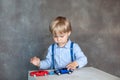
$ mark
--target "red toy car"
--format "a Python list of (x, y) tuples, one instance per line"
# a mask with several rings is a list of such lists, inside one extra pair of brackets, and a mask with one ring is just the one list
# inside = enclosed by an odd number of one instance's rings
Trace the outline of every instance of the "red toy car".
[(30, 76), (44, 76), (49, 74), (49, 72), (45, 70), (37, 70), (39, 71), (34, 71), (30, 72)]

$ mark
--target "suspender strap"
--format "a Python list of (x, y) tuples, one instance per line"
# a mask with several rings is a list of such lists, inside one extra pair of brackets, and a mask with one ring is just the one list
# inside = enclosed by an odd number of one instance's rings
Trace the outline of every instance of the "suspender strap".
[(54, 44), (52, 44), (52, 64), (51, 69), (55, 69), (54, 60)]
[[(54, 60), (54, 44), (52, 44), (52, 62), (51, 69), (55, 69)], [(74, 61), (73, 56), (74, 56), (73, 53), (73, 43), (75, 42), (71, 42), (70, 49), (71, 61), (73, 62)]]
[(73, 56), (74, 56), (73, 53), (73, 42), (71, 42), (70, 50), (71, 58), (72, 63), (74, 61)]

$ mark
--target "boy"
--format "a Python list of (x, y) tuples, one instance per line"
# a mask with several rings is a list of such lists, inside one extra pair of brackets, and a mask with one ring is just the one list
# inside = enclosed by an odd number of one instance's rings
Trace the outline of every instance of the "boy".
[(55, 43), (49, 46), (47, 55), (45, 60), (41, 60), (37, 57), (35, 57), (31, 58), (30, 63), (31, 63), (36, 66), (37, 66), (41, 69), (57, 69), (64, 68), (71, 69), (73, 70), (77, 68), (81, 68), (85, 66), (87, 63), (87, 58), (81, 50), (78, 44), (77, 43), (73, 43), (69, 38), (70, 35), (72, 30), (71, 25), (71, 24), (68, 19), (67, 19), (64, 17), (60, 16), (58, 17), (54, 20), (53, 21), (51, 24), (49, 28), (50, 32), (52, 33), (53, 39)]

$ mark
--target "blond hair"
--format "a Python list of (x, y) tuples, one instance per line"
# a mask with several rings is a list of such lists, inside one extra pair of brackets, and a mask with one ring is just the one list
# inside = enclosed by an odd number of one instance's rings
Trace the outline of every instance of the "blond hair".
[(71, 32), (72, 30), (70, 21), (67, 19), (65, 18), (67, 17), (58, 16), (58, 17), (54, 19), (52, 23), (50, 24), (49, 29), (52, 34), (61, 33)]

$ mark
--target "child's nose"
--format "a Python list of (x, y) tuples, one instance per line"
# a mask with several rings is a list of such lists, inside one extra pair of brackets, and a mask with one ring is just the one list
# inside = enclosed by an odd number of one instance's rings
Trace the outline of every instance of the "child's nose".
[(60, 39), (60, 37), (57, 37), (58, 42)]

